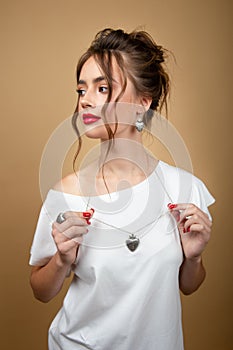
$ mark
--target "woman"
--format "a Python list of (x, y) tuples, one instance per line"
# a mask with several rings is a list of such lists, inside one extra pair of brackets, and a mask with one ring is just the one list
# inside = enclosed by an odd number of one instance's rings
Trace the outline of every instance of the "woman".
[(79, 147), (76, 158), (81, 148), (80, 126), (87, 137), (100, 139), (100, 149), (98, 157), (81, 167), (79, 171), (62, 179), (48, 194), (41, 211), (31, 251), (31, 284), (35, 297), (46, 303), (59, 293), (66, 277), (72, 269), (74, 275), (63, 305), (49, 329), (49, 349), (137, 350), (182, 350), (183, 346), (179, 289), (186, 295), (195, 292), (205, 279), (205, 270), (202, 263), (202, 254), (210, 238), (211, 218), (207, 207), (215, 201), (201, 180), (184, 170), (174, 167), (154, 158), (142, 144), (142, 129), (149, 129), (155, 113), (166, 106), (169, 89), (169, 79), (164, 67), (165, 51), (144, 31), (136, 31), (128, 34), (120, 30), (106, 29), (99, 32), (87, 52), (80, 58), (77, 68), (77, 81), (78, 103), (73, 119), (73, 125), (79, 137)]

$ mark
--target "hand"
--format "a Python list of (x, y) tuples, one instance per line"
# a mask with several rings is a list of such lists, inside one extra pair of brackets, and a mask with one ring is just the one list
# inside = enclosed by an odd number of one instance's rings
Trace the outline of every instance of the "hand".
[(168, 206), (171, 212), (177, 221), (179, 230), (184, 254), (187, 259), (196, 259), (200, 258), (210, 238), (211, 230), (212, 223), (207, 214), (203, 212), (200, 208), (193, 204), (183, 203), (185, 204), (169, 204)]
[(53, 223), (52, 230), (52, 235), (57, 247), (58, 253), (62, 264), (72, 265), (77, 257), (78, 248), (83, 239), (83, 235), (88, 233), (88, 225), (90, 225), (90, 219), (94, 212), (93, 208), (86, 212), (66, 212), (62, 215), (65, 217), (65, 221), (60, 224), (56, 222)]

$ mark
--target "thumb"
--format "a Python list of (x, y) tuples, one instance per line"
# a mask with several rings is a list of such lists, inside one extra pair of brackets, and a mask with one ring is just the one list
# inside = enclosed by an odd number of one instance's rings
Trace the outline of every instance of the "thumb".
[(180, 214), (179, 210), (174, 210), (170, 211), (170, 212), (175, 219), (178, 224), (180, 221)]

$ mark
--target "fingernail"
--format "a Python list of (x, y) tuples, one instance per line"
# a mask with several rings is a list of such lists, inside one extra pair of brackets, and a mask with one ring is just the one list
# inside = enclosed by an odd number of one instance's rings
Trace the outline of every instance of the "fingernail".
[(95, 211), (93, 208), (89, 209), (93, 211), (93, 215)]
[(90, 219), (85, 219), (88, 225), (89, 225), (92, 223), (88, 220)]
[(183, 233), (186, 233), (186, 231), (184, 227), (183, 229)]
[(168, 205), (169, 209), (173, 209), (177, 207), (177, 204), (173, 204), (169, 203)]
[(190, 227), (188, 227), (187, 232), (190, 232)]
[(92, 213), (87, 212), (83, 212), (83, 217), (86, 218), (90, 218), (91, 214)]

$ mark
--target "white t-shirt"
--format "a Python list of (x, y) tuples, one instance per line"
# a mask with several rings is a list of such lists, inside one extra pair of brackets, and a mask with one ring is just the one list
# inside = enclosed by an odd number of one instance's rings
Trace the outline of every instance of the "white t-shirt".
[[(49, 350), (74, 350), (78, 349), (111, 350), (183, 350), (183, 342), (180, 297), (178, 280), (179, 270), (183, 257), (179, 234), (175, 220), (167, 208), (167, 203), (194, 203), (210, 216), (207, 207), (213, 203), (214, 199), (209, 192), (203, 182), (188, 172), (159, 161), (155, 171), (147, 179), (133, 187), (114, 193), (88, 198), (50, 190), (41, 210), (31, 250), (30, 264), (42, 266), (56, 253), (56, 247), (51, 234), (51, 226), (59, 213), (69, 210), (78, 211), (85, 211), (87, 206), (94, 208), (95, 212), (78, 253), (77, 259), (73, 267), (74, 276), (61, 309), (53, 321), (49, 331)], [(130, 251), (125, 243), (131, 232), (141, 241), (135, 251)]]

